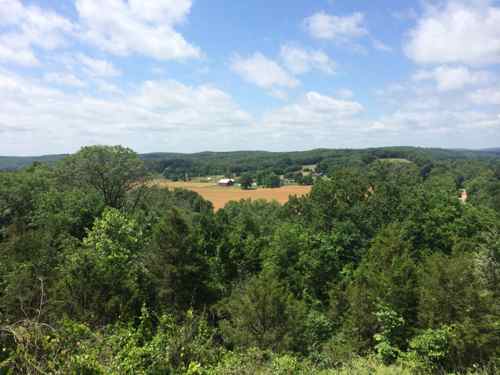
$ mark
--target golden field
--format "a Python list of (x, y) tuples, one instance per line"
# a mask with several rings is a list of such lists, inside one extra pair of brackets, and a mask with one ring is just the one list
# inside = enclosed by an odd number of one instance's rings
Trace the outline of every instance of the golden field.
[(243, 190), (239, 187), (235, 186), (231, 187), (225, 187), (219, 186), (215, 183), (198, 182), (188, 181), (179, 181), (175, 182), (167, 180), (155, 180), (154, 185), (165, 187), (170, 189), (181, 188), (194, 191), (201, 195), (205, 199), (211, 201), (215, 210), (222, 208), (230, 201), (238, 201), (242, 199), (264, 199), (270, 201), (274, 200), (282, 204), (287, 202), (290, 195), (302, 196), (310, 192), (312, 186), (289, 185), (274, 189), (268, 188), (261, 188), (250, 190)]

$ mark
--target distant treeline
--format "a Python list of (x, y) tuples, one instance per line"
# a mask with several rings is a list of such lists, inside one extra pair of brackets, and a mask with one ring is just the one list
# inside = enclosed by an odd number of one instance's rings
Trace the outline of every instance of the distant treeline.
[(0, 170), (15, 170), (23, 168), (31, 165), (34, 163), (43, 163), (52, 164), (57, 161), (62, 159), (68, 155), (60, 154), (55, 155), (33, 156), (0, 156)]
[(431, 149), (408, 147), (390, 147), (388, 148), (376, 148), (357, 150), (350, 150), (318, 149), (308, 151), (288, 152), (243, 151), (233, 152), (207, 152), (192, 154), (157, 153), (140, 155), (149, 170), (161, 174), (170, 179), (181, 179), (194, 177), (215, 175), (238, 176), (246, 172), (256, 174), (260, 171), (267, 171), (280, 175), (284, 175), (298, 171), (305, 165), (316, 165), (316, 172), (326, 174), (339, 167), (361, 166), (369, 164), (378, 159), (406, 159), (415, 163), (422, 168), (434, 162), (442, 160), (468, 160), (491, 159), (500, 157), (500, 152), (486, 151)]
[(494, 159), (500, 157), (500, 152), (459, 150), (432, 149), (409, 147), (388, 147), (357, 150), (342, 150), (320, 149), (306, 151), (282, 152), (249, 151), (227, 152), (206, 152), (194, 154), (145, 154), (141, 155), (148, 169), (171, 179), (182, 179), (196, 177), (217, 175), (238, 176), (245, 172), (253, 174), (263, 171), (271, 172), (280, 175), (285, 175), (300, 171), (304, 165), (316, 165), (316, 172), (326, 174), (339, 167), (361, 167), (369, 164), (378, 159), (407, 159), (422, 168), (428, 168), (434, 162), (442, 160), (473, 160)]
[[(176, 153), (148, 153), (138, 155), (145, 163), (148, 170), (164, 174), (168, 177), (176, 176), (181, 177), (186, 175), (193, 176), (224, 175), (239, 175), (244, 172), (254, 172), (265, 169), (272, 170), (278, 174), (297, 171), (304, 165), (318, 164), (319, 172), (327, 173), (329, 167), (340, 165), (368, 164), (376, 159), (393, 158), (407, 159), (421, 166), (435, 160), (465, 160), (490, 159), (500, 157), (500, 148), (483, 150), (460, 150), (408, 147), (386, 147), (382, 148), (354, 149), (318, 149), (306, 151), (282, 152), (250, 151), (220, 152), (203, 152), (190, 154)], [(46, 163), (53, 163), (67, 156), (63, 154), (54, 155), (19, 157), (0, 156), (0, 170), (16, 170), (30, 165), (35, 162)]]

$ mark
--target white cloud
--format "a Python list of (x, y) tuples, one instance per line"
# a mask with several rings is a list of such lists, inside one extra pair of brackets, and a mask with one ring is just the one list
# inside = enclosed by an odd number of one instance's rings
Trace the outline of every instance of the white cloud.
[(39, 62), (33, 50), (27, 46), (24, 46), (20, 49), (18, 44), (16, 47), (17, 41), (8, 42), (7, 39), (0, 35), (0, 61), (5, 62), (9, 62), (14, 63), (25, 66), (35, 66), (39, 64)]
[(318, 39), (335, 40), (342, 42), (367, 35), (368, 31), (364, 25), (364, 15), (358, 12), (345, 16), (339, 16), (333, 15), (323, 12), (318, 12), (309, 17), (306, 18), (304, 22), (306, 29), (311, 36)]
[[(138, 93), (130, 98), (130, 103), (149, 112), (155, 116), (160, 116), (164, 126), (180, 129), (187, 126), (194, 127), (200, 127), (217, 128), (244, 124), (249, 122), (250, 116), (245, 112), (239, 109), (228, 94), (210, 85), (203, 85), (195, 87), (187, 86), (176, 81), (147, 81), (141, 87)], [(151, 124), (139, 125), (148, 128)]]
[(467, 86), (484, 84), (490, 82), (493, 78), (492, 74), (486, 71), (474, 71), (464, 66), (439, 66), (432, 70), (419, 70), (412, 78), (417, 81), (428, 80), (434, 80), (436, 83), (439, 91), (449, 91), (462, 89)]
[(146, 21), (153, 22), (167, 22), (172, 24), (176, 24), (184, 21), (192, 6), (192, 0), (128, 0), (131, 13), (135, 16)]
[(375, 131), (388, 130), (397, 130), (399, 126), (389, 125), (380, 121), (374, 121), (374, 122), (370, 124), (367, 130)]
[(65, 46), (68, 38), (77, 36), (108, 52), (122, 56), (137, 54), (163, 60), (197, 58), (201, 57), (201, 50), (187, 42), (181, 34), (175, 30), (176, 25), (184, 22), (192, 6), (192, 0), (106, 0), (76, 0), (76, 7), (79, 19), (76, 25), (55, 12), (32, 5), (24, 5), (20, 0), (0, 0), (0, 24), (7, 28), (0, 35), (0, 60), (30, 66), (39, 65), (39, 60), (35, 54), (34, 47), (51, 50)]
[(44, 80), (49, 83), (52, 83), (60, 85), (78, 87), (85, 87), (86, 83), (81, 80), (71, 73), (52, 72), (44, 74)]
[(484, 1), (450, 1), (444, 6), (427, 7), (424, 15), (418, 20), (416, 27), (409, 34), (409, 39), (405, 48), (406, 54), (417, 63), (432, 63), (445, 64), (452, 63), (475, 64), (500, 63), (500, 8), (493, 6), (491, 1)]
[(246, 81), (263, 88), (270, 89), (276, 87), (285, 87), (292, 88), (297, 86), (300, 83), (277, 63), (258, 52), (246, 58), (238, 55), (234, 56), (231, 62), (231, 69), (242, 77)]
[(468, 95), (469, 100), (470, 100), (476, 104), (481, 105), (500, 105), (500, 89), (496, 88), (486, 88), (484, 89), (480, 89), (473, 92)]
[(148, 56), (160, 60), (176, 60), (190, 58), (198, 58), (202, 55), (200, 50), (186, 41), (182, 35), (174, 29), (175, 25), (183, 21), (191, 9), (192, 0), (151, 0), (147, 1), (135, 0), (130, 1), (118, 0), (103, 1), (99, 0), (76, 0), (76, 6), (84, 31), (84, 38), (107, 52), (119, 55), (127, 55), (136, 54)]
[(121, 75), (121, 72), (111, 63), (105, 60), (97, 59), (88, 56), (83, 54), (78, 54), (77, 59), (82, 65), (83, 63), (84, 70), (88, 75), (96, 77), (115, 77)]
[[(391, 86), (381, 94), (387, 106), (384, 114), (375, 120), (367, 130), (376, 137), (390, 140), (396, 144), (417, 144), (430, 147), (485, 147), (485, 144), (492, 146), (500, 134), (500, 118), (496, 107), (479, 109), (477, 105), (471, 104), (472, 94), (464, 96), (462, 92), (458, 94), (453, 91), (443, 91), (435, 86), (423, 85), (419, 79), (408, 82)], [(479, 89), (474, 99), (479, 100), (485, 96), (493, 94)]]
[(119, 95), (123, 94), (123, 91), (117, 86), (104, 80), (100, 79), (96, 79), (93, 83), (94, 83), (97, 89), (101, 92)]
[[(180, 133), (190, 134), (194, 131), (209, 132), (217, 132), (223, 129), (232, 129), (251, 122), (251, 116), (241, 110), (228, 94), (210, 85), (188, 86), (175, 81), (147, 81), (126, 95), (101, 98), (87, 94), (72, 94), (44, 85), (39, 82), (18, 76), (14, 73), (0, 70), (0, 124), (3, 124), (2, 149), (4, 153), (27, 154), (50, 152), (64, 152), (75, 150), (83, 144), (94, 143), (123, 143), (135, 147), (148, 148), (147, 143), (151, 141), (167, 144), (169, 135)], [(16, 131), (16, 129), (32, 128), (29, 133)]]
[[(384, 124), (387, 130), (397, 130), (406, 136), (411, 135), (421, 140), (423, 135), (442, 134), (447, 134), (451, 136), (466, 134), (464, 131), (471, 130), (476, 130), (484, 128), (500, 128), (500, 118), (495, 114), (477, 111), (469, 109), (454, 109), (440, 108), (440, 110), (427, 112), (403, 108), (385, 116), (380, 119), (380, 123)], [(441, 143), (441, 148), (446, 140), (442, 139), (435, 139), (434, 141), (437, 146)], [(468, 137), (478, 136), (477, 134), (469, 133)]]
[(306, 73), (314, 69), (319, 70), (327, 74), (335, 74), (336, 65), (334, 61), (329, 58), (324, 52), (316, 50), (311, 50), (309, 51), (297, 46), (286, 44), (281, 47), (281, 57), (288, 70), (297, 75)]
[(270, 126), (282, 126), (286, 127), (291, 126), (304, 126), (308, 127), (321, 126), (329, 126), (333, 127), (345, 124), (354, 116), (360, 113), (364, 110), (363, 106), (358, 102), (339, 99), (323, 95), (316, 92), (308, 92), (296, 103), (288, 105), (273, 111), (264, 116), (263, 123)]
[(39, 65), (39, 61), (34, 51), (34, 47), (51, 50), (64, 46), (68, 35), (74, 32), (75, 26), (67, 19), (51, 11), (44, 10), (34, 5), (26, 6), (17, 0), (0, 0), (0, 23), (7, 30), (0, 34), (0, 61), (9, 62), (27, 66)]

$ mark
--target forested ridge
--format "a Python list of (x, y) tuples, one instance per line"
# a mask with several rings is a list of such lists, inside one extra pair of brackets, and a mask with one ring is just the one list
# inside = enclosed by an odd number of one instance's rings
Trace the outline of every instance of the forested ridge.
[[(263, 165), (267, 167), (284, 169), (295, 166), (322, 163), (326, 166), (333, 163), (353, 163), (380, 158), (406, 158), (420, 164), (433, 160), (468, 160), (497, 158), (500, 154), (500, 148), (480, 150), (461, 150), (409, 147), (384, 147), (380, 148), (360, 149), (318, 149), (305, 151), (283, 152), (252, 151), (212, 152), (186, 153), (169, 153), (161, 152), (140, 154), (139, 157), (145, 162), (147, 169), (158, 173), (171, 172), (188, 173), (194, 175), (204, 175), (230, 173), (238, 173), (246, 171), (256, 171)], [(33, 156), (0, 156), (0, 170), (14, 170), (28, 166), (35, 162), (39, 162), (52, 164), (68, 156), (63, 154), (55, 155)]]
[[(192, 159), (161, 155), (146, 157), (121, 146), (92, 146), (52, 163), (36, 163), (18, 170), (0, 172), (0, 374), (410, 374), (447, 373), (496, 374), (500, 364), (500, 159), (495, 152), (477, 152), (396, 148), (352, 151), (319, 150), (303, 153), (239, 155), (226, 158), (200, 154)], [(263, 201), (231, 202), (215, 213), (211, 203), (192, 191), (162, 189), (147, 183), (154, 173), (170, 177), (190, 173), (200, 175), (253, 173), (262, 169), (286, 174), (305, 164), (317, 164), (318, 175), (309, 196), (291, 198), (286, 205)], [(468, 199), (458, 199), (464, 191)]]

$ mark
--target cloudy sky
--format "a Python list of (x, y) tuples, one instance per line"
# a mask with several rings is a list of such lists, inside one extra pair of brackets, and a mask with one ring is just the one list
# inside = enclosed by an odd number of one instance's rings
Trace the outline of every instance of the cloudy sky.
[(348, 148), (395, 145), (480, 148), (500, 146), (500, 1), (484, 0), (409, 1), (389, 0), (367, 1), (334, 0), (0, 0), (0, 155), (26, 155), (73, 152), (85, 144), (123, 144), (140, 152), (256, 149), (263, 150), (301, 150), (319, 147)]

